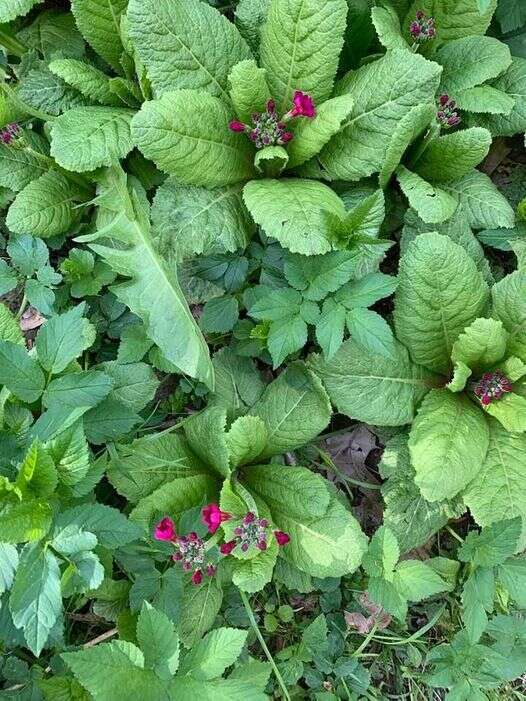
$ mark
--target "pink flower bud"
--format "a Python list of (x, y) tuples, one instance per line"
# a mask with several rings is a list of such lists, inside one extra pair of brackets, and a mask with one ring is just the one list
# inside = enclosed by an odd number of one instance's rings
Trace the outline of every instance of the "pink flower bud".
[(211, 577), (214, 576), (217, 570), (217, 569), (214, 565), (210, 564), (209, 564), (206, 569), (206, 572), (207, 576)]
[(290, 542), (290, 537), (287, 533), (277, 530), (279, 531), (274, 531), (274, 535), (279, 546), (284, 546)]
[(156, 525), (154, 533), (154, 539), (161, 541), (172, 541), (176, 539), (176, 535), (174, 522), (168, 517), (165, 517)]
[(207, 526), (209, 533), (213, 534), (217, 531), (220, 525), (231, 518), (231, 514), (221, 511), (219, 507), (216, 503), (211, 503), (202, 509), (202, 523)]
[(224, 556), (230, 555), (235, 548), (237, 544), (237, 540), (232, 540), (221, 544), (220, 549), (221, 554), (226, 555)]
[(202, 582), (203, 578), (201, 570), (197, 570), (193, 573), (192, 578), (192, 583), (195, 585), (200, 585)]
[(238, 120), (233, 120), (229, 123), (229, 127), (232, 131), (241, 133), (245, 131), (246, 127), (246, 125)]
[(245, 516), (243, 520), (243, 522), (246, 526), (247, 525), (251, 523), (255, 520), (255, 514), (252, 512), (248, 512)]

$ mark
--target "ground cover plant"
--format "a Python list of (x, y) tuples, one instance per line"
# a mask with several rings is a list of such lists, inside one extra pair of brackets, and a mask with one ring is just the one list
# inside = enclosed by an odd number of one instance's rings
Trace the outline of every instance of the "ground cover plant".
[(216, 701), (410, 699), (488, 701), (526, 699), (526, 155), (526, 11), (521, 0), (133, 0), (0, 0), (0, 677), (0, 698), (39, 701), (185, 701), (198, 696)]

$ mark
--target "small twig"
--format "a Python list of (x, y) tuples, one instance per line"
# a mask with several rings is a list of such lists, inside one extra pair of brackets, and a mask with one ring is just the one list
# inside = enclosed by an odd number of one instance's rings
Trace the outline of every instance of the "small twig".
[(84, 649), (89, 648), (94, 646), (114, 636), (118, 633), (118, 629), (116, 627), (101, 634), (95, 638), (87, 642), (83, 646)]

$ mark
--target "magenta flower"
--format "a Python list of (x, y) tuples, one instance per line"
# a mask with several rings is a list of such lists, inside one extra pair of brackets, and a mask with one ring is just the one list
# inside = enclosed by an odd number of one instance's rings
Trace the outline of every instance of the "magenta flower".
[(498, 369), (493, 372), (489, 372), (482, 375), (482, 376), (474, 388), (474, 392), (483, 406), (487, 406), (491, 403), (500, 399), (506, 393), (512, 392), (513, 388), (509, 379)]
[(237, 545), (237, 541), (236, 539), (228, 541), (220, 545), (220, 553), (226, 556), (230, 555)]
[(193, 574), (191, 580), (192, 578), (192, 583), (195, 585), (199, 585), (202, 583), (202, 579), (203, 579), (201, 570), (197, 569)]
[(202, 509), (202, 523), (207, 526), (209, 533), (213, 534), (217, 531), (222, 522), (224, 522), (232, 518), (231, 514), (221, 511), (219, 507), (216, 503), (211, 503)]
[(312, 97), (301, 91), (295, 91), (293, 98), (293, 107), (288, 114), (290, 118), (304, 116), (302, 117), (313, 118), (317, 115)]
[(278, 531), (274, 531), (274, 535), (279, 546), (283, 546), (287, 545), (290, 541), (290, 536), (285, 532), (277, 530)]
[(415, 42), (423, 42), (432, 39), (436, 36), (436, 31), (433, 17), (427, 17), (423, 11), (419, 10), (416, 14), (415, 20), (412, 21), (409, 28), (410, 33)]
[[(246, 134), (249, 139), (253, 142), (257, 149), (261, 149), (268, 146), (279, 145), (281, 146), (287, 143), (293, 138), (293, 134), (289, 131), (287, 131), (285, 122), (295, 116), (291, 111), (280, 120), (276, 110), (275, 100), (271, 99), (266, 102), (266, 110), (261, 113), (253, 113), (251, 116), (252, 126), (245, 124), (238, 120), (233, 120), (229, 123), (229, 127), (232, 131)], [(309, 99), (308, 96), (303, 96)]]
[(155, 539), (161, 541), (175, 541), (177, 538), (174, 522), (168, 517), (164, 517), (155, 527), (154, 535)]
[(245, 124), (238, 120), (233, 120), (229, 123), (229, 127), (232, 131), (240, 133), (245, 132), (248, 128)]

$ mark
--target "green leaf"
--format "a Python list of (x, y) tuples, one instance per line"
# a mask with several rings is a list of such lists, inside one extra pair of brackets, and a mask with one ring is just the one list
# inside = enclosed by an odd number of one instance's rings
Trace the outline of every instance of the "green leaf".
[(494, 38), (486, 36), (469, 36), (447, 42), (438, 49), (435, 58), (443, 67), (440, 89), (443, 92), (452, 94), (456, 98), (458, 92), (481, 84), (496, 77), (510, 66), (512, 58), (508, 46)]
[(461, 177), (467, 174), (485, 158), (491, 145), (491, 136), (488, 130), (475, 127), (437, 137), (431, 141), (416, 164), (415, 169), (421, 177), (436, 182), (447, 182)]
[(277, 369), (289, 355), (301, 350), (306, 343), (308, 338), (308, 330), (307, 323), (298, 315), (291, 318), (274, 321), (270, 324), (267, 342), (267, 346), (273, 362), (273, 369)]
[(526, 431), (526, 398), (513, 393), (509, 393), (502, 397), (497, 402), (493, 402), (483, 409), (490, 415), (497, 419), (507, 431), (520, 433)]
[(222, 627), (215, 629), (209, 633), (193, 647), (186, 655), (181, 665), (180, 674), (189, 675), (198, 680), (209, 680), (221, 676), (227, 668), (232, 666), (241, 653), (246, 641), (248, 631)]
[(216, 481), (210, 475), (196, 475), (176, 479), (161, 486), (146, 497), (140, 500), (130, 515), (131, 520), (138, 523), (146, 530), (155, 517), (170, 514), (172, 518), (177, 519), (184, 512), (195, 507), (199, 507), (215, 498), (217, 489)]
[(271, 93), (276, 100), (278, 113), (283, 113), (290, 109), (294, 92), (300, 90), (310, 95), (316, 103), (323, 103), (331, 94), (341, 49), (343, 45), (343, 35), (346, 23), (347, 5), (343, 0), (327, 0), (322, 5), (315, 0), (271, 0), (266, 23), (261, 31), (261, 63), (267, 72), (267, 80)]
[(394, 324), (399, 340), (406, 345), (414, 361), (437, 372), (449, 373), (450, 359), (453, 344), (465, 327), (483, 313), (488, 299), (488, 288), (482, 276), (478, 271), (474, 262), (463, 249), (447, 237), (432, 233), (419, 235), (410, 245), (400, 261), (399, 282), (395, 298)]
[(0, 303), (0, 340), (23, 346), (25, 345), (24, 338), (19, 323), (8, 307), (4, 304)]
[(397, 278), (378, 272), (367, 275), (356, 281), (351, 281), (340, 289), (335, 296), (335, 300), (340, 303), (349, 310), (363, 308), (371, 306), (380, 300), (393, 294), (398, 284)]
[(411, 22), (414, 18), (417, 10), (422, 10), (425, 14), (434, 18), (437, 31), (435, 39), (431, 42), (430, 50), (434, 49), (437, 44), (472, 35), (484, 35), (490, 23), (497, 4), (497, 0), (490, 0), (490, 4), (485, 11), (481, 13), (479, 7), (479, 0), (457, 0), (453, 5), (436, 0), (413, 0), (402, 26), (409, 28)]
[(469, 562), (478, 567), (492, 567), (503, 564), (508, 558), (516, 553), (519, 546), (519, 540), (521, 536), (522, 522), (520, 516), (491, 524), (482, 529), (480, 533), (473, 531), (469, 532), (458, 552), (458, 559), (464, 562)]
[(77, 26), (84, 37), (97, 53), (115, 69), (120, 71), (120, 61), (123, 50), (121, 39), (120, 26), (121, 14), (126, 10), (127, 0), (72, 0), (71, 7)]
[(352, 95), (346, 94), (326, 100), (316, 111), (316, 116), (312, 119), (303, 119), (294, 124), (294, 137), (287, 147), (289, 157), (288, 168), (293, 168), (306, 162), (320, 152), (333, 136), (339, 132), (343, 122), (348, 118), (354, 104), (354, 99)]
[(341, 84), (339, 92), (352, 94), (355, 101), (351, 116), (344, 122), (342, 131), (333, 138), (321, 153), (320, 161), (333, 179), (358, 180), (382, 169), (386, 160), (390, 141), (397, 126), (415, 105), (433, 102), (440, 76), (440, 66), (406, 50), (396, 49), (389, 52), (383, 57), (347, 74)]
[(18, 566), (19, 560), (18, 552), (15, 546), (7, 543), (0, 543), (0, 594), (1, 594), (10, 589)]
[(508, 345), (508, 353), (517, 356), (526, 361), (526, 302), (525, 298), (526, 286), (526, 273), (516, 271), (502, 278), (492, 289), (493, 315), (502, 322), (509, 334)]
[(515, 213), (506, 199), (498, 190), (488, 176), (478, 170), (474, 170), (457, 181), (448, 183), (443, 186), (446, 191), (459, 199), (460, 205), (467, 217), (469, 225), (474, 229), (511, 228), (515, 223)]
[(234, 26), (214, 8), (205, 3), (188, 0), (182, 0), (175, 5), (167, 0), (130, 0), (128, 10), (129, 32), (141, 59), (145, 65), (156, 94), (160, 95), (180, 88), (203, 89), (229, 103), (227, 80), (231, 70), (239, 61), (252, 58), (249, 48)]
[(252, 462), (262, 453), (266, 446), (268, 440), (266, 427), (264, 423), (259, 417), (247, 416), (242, 416), (233, 422), (226, 436), (226, 440), (229, 456), (230, 465), (234, 468), (240, 465)]
[(224, 333), (232, 331), (239, 317), (239, 305), (236, 297), (229, 295), (210, 299), (204, 306), (202, 315), (200, 319), (200, 326), (205, 333)]
[(522, 608), (526, 607), (526, 558), (519, 556), (520, 557), (509, 558), (497, 568), (497, 577), (499, 581), (509, 593), (518, 606)]
[(268, 437), (266, 448), (260, 457), (266, 457), (287, 452), (308, 443), (326, 428), (331, 417), (330, 403), (326, 393), (317, 377), (301, 362), (290, 364), (283, 373), (267, 387), (261, 398), (248, 413), (262, 419), (266, 426)]
[(162, 246), (174, 254), (178, 260), (190, 257), (194, 254), (210, 254), (218, 251), (227, 251), (232, 252), (247, 245), (253, 234), (255, 227), (243, 202), (241, 185), (235, 185), (210, 189), (202, 187), (183, 186), (174, 178), (169, 178), (157, 189), (152, 206), (152, 223), (154, 236), (159, 236)]
[(61, 372), (86, 349), (90, 347), (94, 340), (95, 336), (94, 328), (83, 316), (86, 304), (82, 303), (62, 314), (54, 316), (45, 323), (38, 332), (36, 340), (36, 348), (39, 361), (43, 368), (54, 375)]
[(208, 395), (208, 406), (217, 405), (224, 406), (230, 416), (237, 416), (246, 412), (260, 397), (264, 389), (264, 385), (258, 372), (251, 359), (238, 356), (228, 347), (224, 347), (213, 356), (213, 363), (216, 379), (215, 392)]
[(62, 605), (60, 589), (60, 572), (58, 562), (52, 552), (42, 547), (39, 543), (25, 545), (20, 557), (20, 561), (11, 592), (9, 603), (14, 625), (18, 628), (22, 628), (27, 645), (32, 652), (38, 657), (46, 643), (50, 632), (57, 620), (61, 611)]
[(526, 22), (526, 9), (520, 0), (501, 0), (498, 5), (496, 13), (496, 16), (503, 32), (509, 32), (519, 28)]
[(160, 486), (170, 482), (176, 478), (196, 475), (203, 471), (203, 466), (196, 456), (194, 456), (184, 438), (174, 434), (159, 433), (134, 440), (129, 446), (118, 446), (116, 456), (112, 458), (108, 468), (108, 478), (119, 494), (134, 503), (147, 496)]
[(108, 397), (118, 402), (134, 412), (138, 412), (145, 408), (154, 398), (159, 382), (151, 366), (145, 363), (134, 363), (122, 364), (115, 361), (102, 363), (99, 367), (110, 379), (112, 386)]
[(252, 147), (249, 140), (229, 130), (228, 126), (231, 116), (230, 111), (220, 99), (203, 91), (193, 90), (179, 90), (166, 94), (156, 100), (145, 102), (132, 121), (132, 136), (142, 153), (164, 171), (175, 176), (179, 182), (189, 185), (203, 185), (207, 187), (227, 186), (249, 178), (254, 172)]
[(3, 23), (9, 22), (17, 17), (26, 15), (35, 5), (43, 1), (41, 0), (6, 0), (2, 7), (0, 9), (0, 22)]
[(477, 477), (481, 469), (488, 448), (489, 434), (487, 424), (481, 411), (465, 396), (451, 393), (445, 390), (432, 390), (424, 399), (411, 429), (409, 447), (412, 463), (416, 473), (415, 481), (425, 499), (432, 502), (451, 498), (458, 494), (469, 482)]
[(70, 109), (87, 103), (86, 98), (77, 91), (65, 83), (62, 79), (55, 75), (42, 63), (38, 64), (27, 72), (20, 83), (16, 95), (21, 101), (34, 109), (44, 111), (48, 114), (56, 116)]
[(14, 504), (4, 503), (0, 509), (0, 525), (3, 541), (9, 543), (19, 543), (29, 541), (38, 541), (46, 534), (51, 525), (52, 515), (52, 511), (48, 501), (34, 500), (26, 500), (20, 503)]
[(438, 223), (443, 222), (450, 218), (456, 210), (458, 203), (457, 199), (441, 188), (433, 185), (422, 178), (417, 174), (410, 171), (401, 164), (396, 170), (397, 177), (401, 190), (407, 198), (411, 207), (416, 210), (424, 222), (429, 223)]
[(181, 608), (180, 637), (186, 647), (192, 648), (212, 626), (220, 609), (223, 598), (223, 593), (217, 577), (206, 578), (200, 586), (186, 587), (184, 591), (183, 604)]
[[(124, 172), (113, 169), (105, 172), (103, 181), (104, 203), (110, 208), (114, 218), (107, 227), (96, 235), (105, 237), (106, 245), (92, 244), (91, 248), (97, 253), (116, 271), (130, 278), (125, 282), (112, 287), (112, 292), (142, 320), (147, 334), (159, 348), (165, 358), (186, 373), (213, 388), (213, 372), (206, 344), (189, 309), (180, 287), (174, 267), (169, 265), (159, 254), (152, 241), (148, 208), (145, 196), (134, 189), (127, 190)], [(126, 250), (120, 243), (111, 245), (106, 236), (127, 244)]]
[(127, 544), (140, 537), (141, 531), (136, 524), (129, 521), (127, 517), (115, 508), (97, 503), (77, 506), (61, 512), (55, 522), (55, 528), (63, 528), (71, 524), (81, 524), (83, 529), (92, 533), (96, 536), (100, 544), (108, 548), (116, 548)]
[(493, 610), (493, 602), (495, 594), (495, 580), (493, 570), (489, 568), (478, 568), (472, 572), (464, 584), (462, 592), (462, 607), (463, 605), (462, 617), (471, 640), (476, 643), (479, 640), (487, 625), (488, 621), (487, 612), (491, 613)]
[(91, 100), (103, 105), (116, 106), (122, 105), (122, 101), (112, 92), (110, 79), (104, 73), (93, 66), (83, 61), (69, 58), (53, 60), (49, 65), (51, 72), (58, 76), (67, 83)]
[(229, 75), (230, 95), (234, 108), (239, 119), (243, 122), (250, 123), (252, 114), (265, 112), (267, 103), (271, 96), (266, 80), (266, 73), (265, 69), (259, 68), (253, 59), (241, 61), (235, 65)]
[(322, 381), (332, 401), (338, 411), (363, 422), (386, 426), (403, 425), (412, 421), (415, 407), (428, 389), (425, 371), (411, 362), (405, 348), (399, 344), (396, 345), (396, 358), (392, 360), (383, 356), (365, 354), (360, 346), (353, 340), (345, 341), (330, 362), (315, 356), (310, 362), (310, 366)]
[[(354, 257), (360, 258), (360, 253), (370, 251), (376, 257), (375, 248), (382, 256), (384, 251), (379, 247), (387, 245), (386, 249), (392, 244), (384, 240), (377, 243), (373, 241), (369, 244), (365, 243), (366, 239), (376, 238), (385, 216), (385, 200), (383, 191), (378, 190), (372, 194), (365, 197), (347, 213), (343, 220), (339, 220), (334, 215), (329, 214), (333, 244), (339, 248), (346, 248), (355, 249)], [(365, 273), (360, 271), (358, 261), (354, 260), (356, 275), (360, 276)]]
[(394, 7), (373, 7), (371, 11), (372, 22), (376, 30), (380, 43), (387, 49), (408, 49), (408, 44), (402, 36), (399, 18)]
[(95, 407), (86, 412), (83, 420), (86, 436), (89, 442), (99, 445), (112, 441), (131, 432), (136, 426), (142, 422), (142, 418), (128, 406), (109, 396)]
[(244, 592), (253, 593), (263, 590), (265, 586), (271, 582), (275, 565), (277, 560), (279, 549), (277, 542), (273, 539), (265, 551), (256, 555), (258, 556), (247, 559), (236, 560), (233, 565), (232, 572), (232, 583)]
[(85, 477), (88, 472), (90, 465), (90, 458), (89, 451), (81, 421), (63, 431), (46, 446), (47, 449), (56, 466), (60, 482), (66, 485), (72, 486), (76, 484)]
[(137, 623), (137, 639), (143, 653), (145, 666), (151, 669), (162, 679), (170, 679), (178, 669), (179, 661), (179, 640), (172, 623), (165, 614), (157, 610), (145, 601), (140, 612)]
[(510, 114), (515, 104), (514, 98), (500, 90), (488, 85), (483, 85), (467, 89), (454, 94), (457, 104), (462, 110), (476, 113), (489, 114)]
[(11, 236), (7, 248), (12, 264), (19, 272), (23, 276), (30, 277), (36, 272), (47, 265), (49, 261), (49, 253), (46, 245), (42, 239), (31, 236), (27, 234)]
[(404, 622), (407, 616), (408, 607), (407, 601), (391, 582), (379, 577), (371, 577), (369, 580), (367, 590), (369, 597), (376, 605), (381, 607), (386, 612), (396, 617), (400, 622)]
[(316, 339), (323, 351), (325, 360), (331, 360), (342, 344), (346, 318), (346, 311), (344, 307), (334, 302), (331, 297), (324, 302), (321, 315), (316, 324)]
[(43, 406), (47, 408), (54, 406), (59, 406), (73, 408), (80, 406), (93, 407), (103, 400), (110, 392), (112, 385), (111, 377), (101, 372), (95, 371), (85, 371), (68, 374), (52, 380), (46, 389), (42, 398)]
[(367, 309), (359, 308), (355, 308), (350, 310), (347, 314), (346, 321), (349, 332), (354, 340), (365, 352), (384, 357), (396, 361), (398, 349), (391, 328), (384, 318), (375, 312)]
[(498, 421), (489, 418), (490, 438), (488, 451), (480, 472), (464, 493), (464, 501), (478, 524), (484, 526), (498, 521), (526, 515), (526, 499), (523, 486), (526, 470), (526, 466), (523, 457), (526, 446), (526, 436), (522, 434), (512, 434), (505, 430)]
[(453, 587), (444, 580), (441, 576), (425, 563), (418, 560), (406, 560), (399, 563), (396, 568), (393, 581), (396, 588), (408, 601), (417, 602), (434, 595), (446, 591), (450, 591)]
[(49, 454), (45, 449), (38, 441), (34, 441), (26, 454), (22, 463), (21, 463), (15, 484), (20, 490), (24, 499), (28, 496), (39, 498), (40, 497), (45, 498), (51, 496), (57, 487), (58, 477), (54, 463)]
[(476, 115), (477, 123), (490, 130), (493, 136), (505, 136), (515, 134), (526, 130), (526, 58), (513, 57), (512, 65), (498, 78), (492, 83), (492, 87), (504, 93), (514, 100), (514, 105), (509, 113), (501, 114)]
[(43, 392), (45, 385), (45, 378), (38, 364), (34, 358), (29, 356), (25, 348), (18, 344), (8, 341), (0, 340), (0, 383), (6, 386), (11, 393), (23, 401), (31, 403), (37, 400)]
[(22, 148), (17, 148), (4, 144), (0, 144), (0, 185), (16, 192), (20, 191), (32, 181), (47, 171), (49, 167), (46, 157), (40, 156), (37, 151), (32, 151)]
[(263, 293), (248, 310), (250, 316), (257, 320), (277, 321), (288, 320), (299, 313), (302, 300), (302, 296), (297, 290), (285, 287), (286, 288), (270, 289), (267, 293)]
[(28, 233), (45, 238), (50, 237), (66, 232), (77, 221), (78, 213), (74, 208), (76, 203), (83, 199), (84, 191), (77, 185), (55, 170), (50, 170), (32, 181), (20, 191), (8, 210), (6, 221), (8, 228), (15, 233)]
[(345, 212), (343, 202), (333, 191), (324, 184), (310, 180), (292, 178), (280, 181), (267, 179), (249, 182), (243, 189), (244, 201), (256, 223), (262, 227), (266, 234), (276, 239), (286, 248), (293, 252), (308, 255), (326, 253), (331, 249), (330, 238), (330, 228), (326, 213), (332, 213), (343, 219)]
[(481, 370), (492, 366), (502, 360), (505, 354), (508, 335), (502, 323), (496, 320), (479, 318), (474, 320), (458, 337), (453, 345), (451, 357), (455, 363), (462, 362), (473, 370)]
[(95, 701), (104, 701), (110, 698), (115, 701), (124, 701), (129, 694), (130, 689), (144, 701), (158, 701), (164, 698), (168, 698), (166, 691), (166, 683), (160, 680), (153, 671), (144, 669), (144, 659), (140, 650), (130, 643), (122, 641), (105, 643), (75, 652), (63, 653), (62, 657), (77, 679), (90, 693)]
[(400, 551), (396, 537), (389, 528), (385, 526), (381, 526), (374, 534), (370, 541), (368, 549), (363, 558), (362, 562), (362, 566), (366, 573), (371, 577), (380, 577), (392, 581), (394, 570), (400, 556)]
[(452, 518), (460, 516), (464, 511), (464, 506), (456, 501), (429, 502), (423, 497), (415, 483), (415, 472), (411, 462), (407, 444), (408, 438), (405, 434), (399, 434), (390, 439), (386, 444), (379, 467), (381, 476), (386, 480), (382, 486), (382, 495), (385, 505), (382, 522), (396, 535), (402, 554), (424, 544)]
[(130, 127), (133, 111), (115, 107), (91, 106), (93, 107), (79, 107), (66, 112), (52, 122), (51, 131), (51, 154), (59, 165), (69, 170), (79, 172), (90, 171), (102, 166), (110, 166), (116, 161), (123, 158), (130, 152), (134, 145), (131, 136)]
[(206, 464), (210, 466), (220, 475), (225, 478), (230, 475), (229, 456), (225, 433), (227, 419), (225, 407), (208, 407), (203, 411), (190, 417), (185, 421), (183, 429), (191, 449)]

